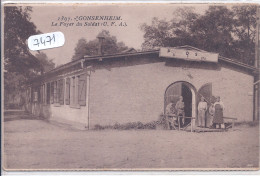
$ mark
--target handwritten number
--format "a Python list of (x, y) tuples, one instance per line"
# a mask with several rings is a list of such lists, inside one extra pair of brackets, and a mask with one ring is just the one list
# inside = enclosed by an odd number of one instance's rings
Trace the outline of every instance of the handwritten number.
[(54, 43), (55, 41), (55, 35), (53, 33), (53, 37), (49, 36), (45, 37), (47, 38), (50, 39), (45, 42), (49, 42), (50, 46), (52, 43), (52, 39)]
[(34, 39), (35, 42), (36, 40), (36, 44), (33, 45), (38, 45), (39, 48), (39, 43), (38, 39)]
[(40, 39), (41, 44), (44, 44), (45, 47), (45, 40), (42, 40), (42, 36)]
[(49, 36), (47, 37), (50, 37), (50, 46), (51, 44), (52, 39), (53, 41), (54, 44), (55, 40), (55, 36), (54, 33), (52, 38)]
[(51, 35), (53, 36), (46, 36), (45, 38), (43, 37), (37, 38), (39, 39), (34, 39), (33, 41), (35, 42), (34, 45), (37, 45), (39, 48), (41, 44), (42, 45), (46, 46), (46, 45), (48, 41), (49, 45), (53, 45), (51, 44), (55, 43), (55, 34)]

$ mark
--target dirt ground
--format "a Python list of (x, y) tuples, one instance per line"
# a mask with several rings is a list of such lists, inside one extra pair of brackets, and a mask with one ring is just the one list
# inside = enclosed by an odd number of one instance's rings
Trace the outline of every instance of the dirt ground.
[(252, 127), (246, 126), (238, 126), (235, 131), (221, 132), (193, 133), (180, 131), (160, 130), (127, 130), (123, 131), (117, 130), (86, 131), (73, 129), (68, 126), (56, 124), (51, 124), (41, 120), (36, 120), (30, 116), (18, 115), (7, 115), (4, 121), (4, 136), (3, 165), (5, 169), (104, 169), (123, 168), (121, 169), (164, 168), (253, 168), (259, 167), (259, 126)]

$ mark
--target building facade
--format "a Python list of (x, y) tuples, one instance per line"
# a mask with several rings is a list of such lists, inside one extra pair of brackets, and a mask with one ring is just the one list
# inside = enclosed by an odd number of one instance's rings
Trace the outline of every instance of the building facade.
[[(29, 82), (27, 90), (27, 110), (34, 114), (51, 120), (55, 120), (77, 125), (90, 129), (97, 124), (102, 125), (114, 125), (115, 123), (140, 122), (149, 122), (157, 120), (161, 114), (165, 113), (166, 106), (171, 102), (176, 102), (179, 96), (183, 95), (185, 106), (185, 115), (197, 118), (197, 107), (200, 97), (204, 96), (209, 104), (214, 102), (214, 97), (220, 96), (225, 105), (224, 116), (236, 118), (240, 121), (253, 121), (253, 115), (255, 110), (254, 101), (254, 79), (258, 72), (254, 67), (243, 64), (224, 57), (219, 57), (217, 63), (209, 62), (201, 62), (185, 60), (174, 58), (161, 57), (158, 50), (142, 52), (125, 53), (103, 56), (86, 57), (82, 60), (74, 61), (59, 67)], [(189, 51), (195, 51), (198, 49), (187, 46), (183, 48)]]

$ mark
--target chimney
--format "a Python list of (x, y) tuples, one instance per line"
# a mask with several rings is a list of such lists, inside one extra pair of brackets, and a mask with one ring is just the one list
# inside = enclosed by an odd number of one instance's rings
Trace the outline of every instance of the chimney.
[(103, 44), (105, 37), (103, 33), (102, 33), (97, 36), (99, 44), (98, 42), (98, 55), (102, 55), (101, 56), (104, 54), (103, 51)]

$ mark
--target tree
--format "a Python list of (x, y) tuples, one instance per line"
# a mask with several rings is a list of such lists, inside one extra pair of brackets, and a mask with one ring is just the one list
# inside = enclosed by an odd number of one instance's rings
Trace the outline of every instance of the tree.
[(234, 6), (231, 10), (224, 6), (210, 6), (203, 15), (195, 14), (193, 8), (187, 9), (178, 9), (174, 14), (173, 19), (169, 21), (153, 18), (151, 25), (143, 24), (142, 23), (141, 28), (144, 32), (144, 42), (142, 45), (143, 50), (145, 50), (163, 46), (166, 47), (172, 47), (176, 46), (189, 45), (212, 52), (217, 52), (222, 56), (232, 58), (248, 64), (252, 65), (254, 60), (254, 44), (256, 20), (256, 6)]
[(144, 42), (142, 45), (143, 50), (148, 50), (156, 47), (160, 47), (165, 46), (169, 44), (169, 39), (173, 37), (170, 32), (170, 27), (171, 27), (170, 23), (164, 20), (160, 20), (157, 18), (153, 18), (152, 20), (152, 24), (150, 25), (145, 24), (145, 23), (141, 25), (141, 30), (143, 30), (145, 32), (144, 37)]
[(193, 40), (195, 40), (197, 46), (208, 51), (215, 52), (216, 52), (223, 56), (230, 57), (234, 57), (235, 52), (234, 52), (232, 44), (233, 44), (233, 38), (232, 34), (233, 30), (233, 26), (234, 20), (233, 22), (234, 13), (225, 7), (223, 6), (210, 6), (208, 10), (205, 13), (205, 15), (203, 15), (195, 21), (191, 27), (191, 31), (193, 35)]
[(26, 43), (28, 38), (32, 35), (38, 34), (41, 32), (37, 30), (35, 25), (30, 20), (30, 14), (32, 11), (31, 7), (6, 6), (4, 9), (4, 83), (5, 99), (5, 103), (8, 103), (11, 96), (12, 102), (14, 102), (14, 98), (22, 91), (24, 83), (29, 79), (38, 75), (53, 66), (53, 62), (49, 60), (41, 54), (39, 54), (39, 60), (35, 56), (31, 54)]
[[(85, 55), (91, 56), (98, 55), (98, 49), (99, 43), (98, 39), (90, 40), (92, 41), (87, 42), (87, 40), (83, 38), (80, 38), (78, 42), (74, 50), (75, 50), (72, 60), (76, 60), (84, 58)], [(103, 53), (106, 54), (113, 54), (121, 52), (124, 50), (128, 49), (128, 47), (122, 42), (117, 42), (117, 38), (115, 36), (111, 36), (108, 30), (102, 30), (98, 35), (98, 36), (102, 34), (105, 38), (103, 44)]]
[(20, 7), (8, 6), (4, 8), (4, 58), (5, 70), (11, 72), (15, 72), (20, 73), (27, 76), (31, 76), (30, 69), (34, 69), (36, 71), (40, 71), (40, 63), (35, 56), (31, 54), (27, 46), (26, 41), (30, 36), (39, 33), (36, 29), (35, 23), (30, 22), (30, 13), (33, 9), (30, 7)]
[(73, 56), (72, 59), (73, 60), (77, 60), (83, 58), (84, 58), (84, 53), (87, 53), (87, 49), (86, 47), (87, 43), (86, 39), (82, 38), (78, 40), (78, 42), (75, 49), (73, 50), (75, 51)]
[(41, 73), (44, 73), (49, 71), (55, 68), (55, 64), (52, 59), (48, 59), (47, 55), (45, 53), (41, 52), (40, 52), (34, 56), (36, 56), (36, 57), (39, 61), (41, 65)]
[(234, 18), (235, 22), (234, 29), (235, 36), (238, 38), (234, 43), (235, 49), (236, 47), (239, 52), (238, 52), (243, 60), (243, 62), (253, 65), (254, 63), (255, 47), (256, 27), (256, 12), (257, 6), (251, 5), (247, 5), (249, 6), (235, 6), (231, 9), (233, 10), (235, 14)]

